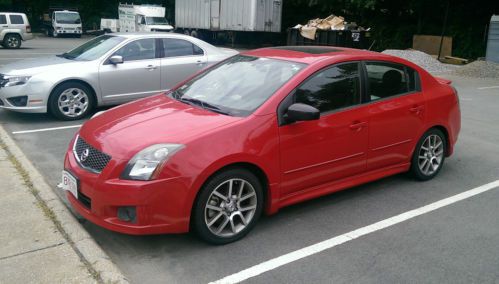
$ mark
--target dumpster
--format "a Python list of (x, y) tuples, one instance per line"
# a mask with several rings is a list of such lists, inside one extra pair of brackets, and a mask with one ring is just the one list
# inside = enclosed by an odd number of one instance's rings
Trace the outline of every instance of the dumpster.
[(494, 62), (499, 63), (499, 15), (493, 15), (491, 18), (489, 29), (487, 45), (486, 58), (487, 61), (491, 61)]
[(315, 35), (315, 39), (313, 40), (304, 37), (300, 34), (300, 30), (296, 28), (290, 28), (288, 31), (287, 41), (287, 45), (309, 45), (332, 46), (344, 47), (362, 49), (368, 49), (371, 42), (370, 38), (371, 36), (369, 31), (359, 30), (317, 30)]

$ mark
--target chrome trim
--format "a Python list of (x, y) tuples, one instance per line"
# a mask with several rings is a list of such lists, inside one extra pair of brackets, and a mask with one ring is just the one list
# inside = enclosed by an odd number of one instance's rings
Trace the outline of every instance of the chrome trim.
[(77, 144), (80, 137), (81, 136), (77, 135), (74, 142), (72, 151), (75, 159), (80, 167), (88, 171), (96, 174), (100, 174), (102, 172), (85, 166), (81, 163), (80, 159), (77, 154), (76, 149), (75, 149)]

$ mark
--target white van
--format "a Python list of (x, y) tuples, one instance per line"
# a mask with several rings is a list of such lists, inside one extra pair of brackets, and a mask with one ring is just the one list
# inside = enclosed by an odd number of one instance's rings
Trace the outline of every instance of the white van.
[(0, 44), (5, 48), (20, 48), (22, 41), (29, 40), (33, 38), (33, 34), (31, 32), (31, 27), (27, 17), (24, 13), (20, 13), (0, 12)]

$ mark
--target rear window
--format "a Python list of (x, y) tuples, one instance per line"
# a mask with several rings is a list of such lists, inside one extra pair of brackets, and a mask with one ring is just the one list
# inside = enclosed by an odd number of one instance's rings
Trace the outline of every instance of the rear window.
[(203, 55), (204, 53), (202, 49), (192, 43), (188, 41), (179, 39), (167, 38), (168, 39), (163, 39), (163, 43), (165, 55), (164, 57), (173, 57), (184, 56)]
[(11, 24), (24, 24), (24, 21), (22, 16), (20, 15), (9, 15), (10, 20)]
[(6, 15), (0, 15), (0, 24), (4, 24), (3, 25), (7, 24)]

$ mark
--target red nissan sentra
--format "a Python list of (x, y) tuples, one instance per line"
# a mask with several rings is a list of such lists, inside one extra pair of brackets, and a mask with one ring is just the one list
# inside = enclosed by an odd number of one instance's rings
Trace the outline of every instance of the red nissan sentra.
[(286, 206), (395, 174), (409, 171), (419, 180), (429, 180), (439, 173), (446, 157), (452, 154), (460, 129), (460, 111), (457, 93), (448, 80), (436, 78), (417, 66), (403, 59), (372, 52), (330, 47), (278, 47), (254, 50), (230, 58), (181, 83), (172, 91), (114, 108), (86, 122), (71, 143), (66, 155), (63, 186), (73, 207), (88, 220), (107, 229), (129, 234), (183, 233), (192, 230), (209, 243), (224, 244), (240, 239), (252, 229), (263, 211), (271, 215)]

